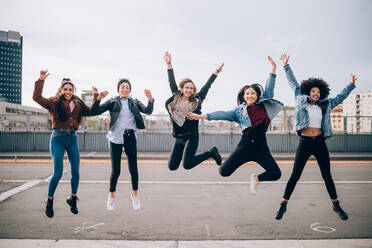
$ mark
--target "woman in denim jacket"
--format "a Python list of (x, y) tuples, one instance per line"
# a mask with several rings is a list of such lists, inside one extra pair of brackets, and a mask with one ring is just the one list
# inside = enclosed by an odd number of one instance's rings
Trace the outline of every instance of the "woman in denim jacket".
[(329, 153), (324, 139), (332, 137), (330, 114), (331, 110), (343, 101), (355, 87), (356, 76), (351, 73), (351, 83), (344, 88), (343, 91), (334, 98), (327, 98), (329, 94), (329, 87), (327, 83), (321, 79), (315, 78), (310, 78), (304, 81), (299, 85), (288, 63), (289, 57), (284, 53), (281, 57), (289, 84), (295, 93), (296, 107), (296, 130), (301, 137), (297, 150), (293, 170), (290, 178), (286, 186), (282, 202), (280, 208), (276, 214), (275, 219), (280, 220), (286, 211), (286, 207), (292, 193), (301, 175), (305, 165), (310, 156), (314, 155), (318, 163), (330, 197), (333, 204), (333, 209), (339, 216), (343, 220), (348, 220), (348, 215), (342, 209), (339, 204), (335, 187), (331, 174)]
[(192, 112), (200, 114), (202, 104), (212, 84), (222, 70), (224, 64), (221, 65), (210, 77), (206, 83), (198, 93), (197, 91), (194, 82), (188, 78), (181, 79), (178, 88), (177, 86), (171, 61), (171, 56), (169, 52), (165, 52), (164, 59), (168, 67), (168, 77), (172, 96), (166, 101), (165, 105), (171, 120), (173, 131), (172, 133), (175, 138), (175, 142), (172, 149), (168, 164), (169, 170), (177, 170), (183, 158), (183, 167), (186, 169), (191, 169), (207, 159), (213, 158), (219, 166), (222, 161), (222, 159), (216, 147), (211, 148), (210, 150), (196, 155), (199, 139), (198, 126), (199, 124), (197, 120), (190, 120), (186, 118), (188, 113)]
[(237, 99), (238, 106), (230, 111), (218, 111), (204, 115), (190, 114), (187, 116), (191, 119), (223, 120), (234, 121), (240, 124), (243, 134), (240, 142), (234, 151), (220, 168), (220, 174), (224, 177), (230, 176), (235, 170), (246, 162), (250, 161), (254, 161), (261, 165), (266, 171), (259, 175), (251, 174), (251, 182), (250, 189), (253, 195), (256, 193), (257, 184), (262, 181), (269, 181), (278, 180), (281, 176), (281, 172), (276, 162), (272, 156), (267, 145), (266, 136), (267, 129), (272, 119), (282, 110), (283, 104), (277, 100), (273, 99), (276, 75), (276, 64), (269, 56), (268, 58), (272, 66), (272, 72), (267, 80), (265, 90), (258, 84), (246, 85), (239, 91)]

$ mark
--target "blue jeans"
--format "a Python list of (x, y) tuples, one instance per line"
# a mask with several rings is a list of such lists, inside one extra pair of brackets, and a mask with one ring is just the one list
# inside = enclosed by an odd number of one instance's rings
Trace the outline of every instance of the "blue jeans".
[(68, 158), (70, 163), (71, 171), (71, 190), (72, 194), (76, 194), (78, 188), (79, 180), (80, 174), (79, 176), (80, 155), (78, 145), (77, 137), (75, 131), (71, 132), (65, 132), (59, 131), (54, 129), (51, 136), (50, 141), (50, 150), (53, 161), (54, 167), (54, 173), (49, 184), (48, 196), (53, 197), (59, 181), (62, 176), (63, 172), (63, 160), (65, 151), (67, 151)]

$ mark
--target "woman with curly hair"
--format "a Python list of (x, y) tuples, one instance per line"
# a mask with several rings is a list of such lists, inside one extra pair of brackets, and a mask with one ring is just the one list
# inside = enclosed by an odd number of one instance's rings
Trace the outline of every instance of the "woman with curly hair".
[(282, 110), (283, 104), (277, 100), (273, 99), (276, 75), (276, 63), (269, 57), (267, 58), (272, 65), (272, 72), (267, 80), (265, 90), (258, 84), (245, 85), (239, 92), (237, 98), (237, 107), (230, 111), (218, 111), (204, 115), (188, 114), (189, 119), (225, 120), (237, 122), (240, 126), (242, 130), (242, 135), (241, 140), (233, 152), (223, 164), (220, 168), (220, 176), (227, 177), (232, 175), (235, 170), (248, 161), (255, 161), (266, 170), (261, 175), (251, 174), (250, 192), (255, 195), (258, 183), (264, 181), (273, 181), (278, 180), (281, 176), (281, 171), (271, 154), (266, 141), (266, 131), (272, 119)]
[(351, 73), (351, 83), (344, 88), (343, 91), (334, 98), (327, 98), (330, 90), (328, 85), (324, 80), (317, 78), (310, 78), (301, 82), (301, 85), (299, 85), (288, 63), (289, 57), (284, 53), (281, 57), (288, 81), (295, 93), (296, 107), (296, 131), (300, 137), (300, 141), (297, 150), (293, 170), (289, 180), (286, 186), (282, 202), (280, 208), (274, 217), (279, 221), (286, 211), (287, 204), (298, 180), (299, 180), (305, 165), (310, 156), (314, 155), (319, 165), (323, 179), (325, 182), (327, 190), (333, 204), (333, 209), (339, 216), (343, 220), (348, 220), (348, 215), (340, 206), (337, 196), (334, 182), (331, 175), (329, 153), (324, 139), (332, 137), (330, 114), (331, 110), (343, 101), (355, 87), (356, 76)]
[(216, 147), (211, 148), (210, 150), (197, 155), (196, 154), (199, 140), (198, 125), (199, 124), (197, 120), (190, 120), (186, 118), (187, 114), (193, 112), (201, 115), (201, 106), (212, 84), (222, 70), (224, 64), (221, 65), (211, 76), (198, 93), (194, 82), (188, 78), (181, 79), (177, 88), (177, 86), (171, 61), (171, 54), (167, 51), (164, 56), (164, 59), (168, 67), (168, 77), (172, 96), (166, 101), (165, 106), (170, 117), (173, 129), (173, 135), (175, 138), (175, 142), (172, 149), (168, 164), (169, 169), (172, 171), (178, 169), (182, 159), (184, 169), (191, 169), (207, 159), (213, 158), (219, 166), (222, 161), (222, 159)]

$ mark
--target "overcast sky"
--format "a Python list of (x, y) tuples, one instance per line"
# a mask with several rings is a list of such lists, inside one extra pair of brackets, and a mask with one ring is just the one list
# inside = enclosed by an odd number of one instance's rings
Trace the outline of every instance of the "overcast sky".
[(236, 94), (244, 84), (259, 83), (264, 84), (271, 70), (267, 57), (269, 54), (278, 63), (275, 97), (286, 105), (294, 105), (294, 95), (289, 87), (279, 59), (281, 53), (286, 52), (291, 56), (290, 63), (299, 82), (311, 76), (320, 77), (326, 80), (331, 86), (331, 97), (335, 95), (350, 82), (350, 71), (358, 75), (356, 92), (372, 91), (372, 1), (365, 0), (303, 1), (245, 1), (197, 0), (179, 1), (174, 0), (140, 1), (69, 1), (13, 0), (0, 2), (0, 30), (10, 30), (19, 31), (23, 37), (23, 76), (22, 105), (38, 107), (32, 100), (33, 85), (41, 69), (48, 69), (51, 74), (45, 84), (44, 97), (54, 95), (63, 77), (70, 77), (77, 86), (78, 94), (94, 85), (100, 90), (109, 90), (109, 97), (116, 96), (116, 81), (124, 76), (132, 81), (132, 96), (146, 102), (144, 89), (151, 89), (156, 102), (154, 113), (165, 113), (164, 103), (171, 94), (168, 84), (165, 62), (162, 57), (165, 51), (171, 51), (176, 78), (190, 77), (200, 89), (214, 70), (224, 61), (225, 67), (212, 86), (203, 107), (204, 112), (232, 109), (236, 104)]

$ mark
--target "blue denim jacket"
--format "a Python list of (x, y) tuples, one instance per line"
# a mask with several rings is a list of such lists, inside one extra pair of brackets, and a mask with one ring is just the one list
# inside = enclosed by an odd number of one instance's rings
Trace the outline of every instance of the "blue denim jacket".
[[(296, 79), (288, 63), (284, 68), (285, 70), (288, 81), (291, 87), (295, 93), (295, 98), (296, 104), (295, 108), (296, 122), (296, 131), (299, 131), (309, 126), (309, 117), (308, 113), (306, 109), (307, 103), (310, 102), (310, 96), (301, 94), (301, 88)], [(340, 94), (333, 98), (327, 98), (319, 101), (319, 105), (326, 104), (326, 109), (323, 113), (321, 127), (323, 134), (326, 139), (332, 137), (332, 130), (330, 114), (332, 109), (342, 102), (350, 93), (355, 87), (355, 84), (351, 83), (345, 87)]]
[[(223, 120), (234, 121), (240, 124), (241, 129), (244, 130), (247, 128), (251, 127), (251, 122), (248, 114), (247, 107), (247, 103), (245, 102), (239, 105), (230, 111), (218, 111), (211, 113), (207, 113), (207, 120)], [(263, 105), (270, 120), (274, 118), (283, 108), (283, 104), (279, 101), (272, 99), (274, 95), (274, 92), (276, 75), (271, 73), (267, 80), (263, 97), (258, 100), (257, 104), (263, 104)]]

